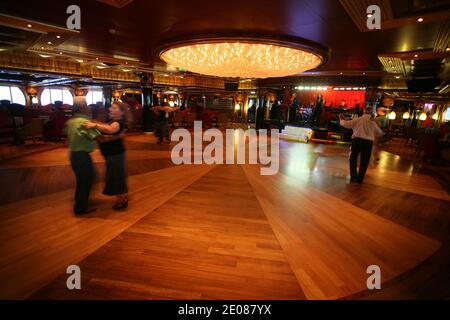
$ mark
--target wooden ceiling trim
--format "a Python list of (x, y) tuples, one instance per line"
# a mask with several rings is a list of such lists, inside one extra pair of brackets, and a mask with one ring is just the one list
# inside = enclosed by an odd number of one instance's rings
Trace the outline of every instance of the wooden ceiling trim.
[(349, 15), (350, 17), (361, 32), (365, 32), (372, 31), (367, 28), (367, 7), (371, 5), (378, 5), (381, 10), (381, 22), (383, 26), (383, 23), (394, 19), (391, 6), (389, 0), (340, 0), (340, 2)]
[(132, 0), (96, 0), (98, 1), (117, 8), (122, 8), (132, 2), (134, 1)]
[(366, 25), (367, 17), (366, 9), (370, 5), (377, 5), (380, 7), (381, 15), (381, 29), (385, 30), (386, 29), (397, 28), (408, 25), (418, 23), (417, 19), (420, 18), (424, 19), (425, 23), (448, 20), (449, 10), (443, 10), (427, 13), (398, 18), (394, 17), (390, 0), (340, 0), (340, 2), (360, 31), (363, 32), (376, 31), (374, 30), (369, 30)]
[(441, 22), (439, 29), (434, 45), (433, 51), (436, 52), (441, 53), (445, 53), (449, 51), (446, 51), (449, 46), (450, 42), (450, 20), (446, 20), (446, 21)]
[(402, 59), (401, 59), (397, 57), (389, 56), (383, 56), (379, 55), (378, 58), (387, 72), (393, 73), (397, 73), (405, 75), (406, 71), (404, 67)]
[[(0, 13), (0, 25), (2, 25), (10, 27), (37, 33), (68, 33), (77, 34), (80, 32), (76, 30), (67, 29), (67, 28), (39, 22), (32, 20), (13, 16)], [(27, 26), (31, 24), (31, 27)]]
[(60, 59), (59, 57), (43, 58), (30, 53), (9, 52), (0, 54), (0, 68), (19, 70), (23, 70), (56, 74), (64, 76), (86, 77), (103, 80), (127, 82), (139, 82), (139, 78), (133, 73), (124, 72), (117, 70), (100, 69), (90, 66), (84, 66), (76, 62), (65, 59)]

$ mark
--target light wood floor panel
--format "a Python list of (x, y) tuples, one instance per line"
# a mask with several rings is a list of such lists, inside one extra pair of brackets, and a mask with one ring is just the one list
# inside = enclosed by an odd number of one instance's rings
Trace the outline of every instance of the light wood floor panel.
[[(85, 289), (78, 292), (71, 292), (65, 289), (65, 274), (50, 285), (36, 293), (32, 298), (111, 298), (110, 291), (117, 291), (121, 293), (121, 298), (210, 299), (302, 299), (304, 296), (277, 240), (240, 166), (218, 166), (150, 214), (146, 216), (117, 237), (88, 257), (80, 264), (85, 282)], [(98, 265), (105, 266), (100, 269)]]
[(295, 179), (282, 174), (271, 176), (260, 176), (258, 167), (246, 165), (244, 170), (268, 218), (293, 270), (306, 296), (310, 299), (322, 299), (339, 298), (366, 289), (366, 268), (370, 265), (380, 265), (384, 282), (410, 269), (428, 257), (440, 247), (438, 242), (386, 220), (321, 191), (305, 186), (299, 186)]
[[(81, 218), (72, 217), (71, 212), (74, 182), (65, 147), (0, 162), (1, 185), (0, 217), (0, 298), (24, 298), (39, 288), (32, 298), (183, 299), (227, 298), (234, 299), (375, 298), (449, 298), (450, 279), (449, 196), (443, 187), (418, 164), (383, 151), (379, 165), (370, 169), (364, 185), (348, 184), (348, 146), (305, 144), (280, 141), (280, 174), (272, 177), (261, 177), (257, 166), (245, 166), (245, 174), (241, 166), (188, 166), (174, 167), (170, 159), (170, 145), (154, 145), (154, 136), (134, 135), (127, 138), (129, 180), (131, 193), (130, 209), (120, 214), (111, 209), (112, 200), (100, 195), (102, 184), (95, 185), (93, 201), (99, 209), (98, 213)], [(69, 292), (65, 288), (65, 268), (72, 263), (81, 264), (84, 292)], [(365, 290), (367, 264), (379, 264), (382, 268), (382, 290), (376, 292)], [(102, 157), (96, 152), (93, 157), (101, 178), (104, 166)]]
[(17, 211), (17, 204), (12, 204), (0, 207), (0, 240), (2, 244), (0, 248), (0, 298), (24, 298), (37, 289), (65, 270), (68, 265), (76, 263), (115, 237), (141, 218), (168, 200), (210, 170), (211, 166), (200, 166), (190, 167), (188, 171), (183, 165), (136, 176), (129, 178), (131, 204), (126, 213), (118, 213), (111, 210), (112, 200), (100, 195), (102, 185), (96, 185), (93, 190), (94, 200), (97, 205), (98, 211), (94, 214), (81, 218), (72, 215), (72, 190), (46, 196), (34, 198), (24, 202), (24, 206)]

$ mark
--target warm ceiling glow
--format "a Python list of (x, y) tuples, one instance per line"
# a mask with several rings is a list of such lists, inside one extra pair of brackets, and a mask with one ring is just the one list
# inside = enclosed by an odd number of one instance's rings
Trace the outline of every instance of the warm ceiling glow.
[(227, 77), (254, 78), (281, 77), (300, 73), (315, 68), (321, 64), (322, 60), (320, 56), (303, 50), (294, 48), (277, 45), (258, 43), (234, 42), (216, 42), (212, 43), (190, 44), (165, 50), (161, 55), (161, 59), (170, 65), (197, 73), (214, 76)]

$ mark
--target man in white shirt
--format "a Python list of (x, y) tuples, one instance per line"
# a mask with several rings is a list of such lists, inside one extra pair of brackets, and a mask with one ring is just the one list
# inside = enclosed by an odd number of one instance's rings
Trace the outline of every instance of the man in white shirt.
[[(350, 160), (350, 172), (351, 178), (350, 182), (356, 182), (360, 184), (362, 183), (369, 164), (372, 150), (373, 142), (379, 136), (383, 135), (383, 132), (378, 125), (371, 117), (372, 109), (366, 108), (363, 116), (352, 120), (345, 120), (342, 114), (340, 117), (340, 125), (346, 128), (353, 130)], [(359, 169), (357, 172), (357, 160), (360, 153), (361, 155), (361, 159)]]

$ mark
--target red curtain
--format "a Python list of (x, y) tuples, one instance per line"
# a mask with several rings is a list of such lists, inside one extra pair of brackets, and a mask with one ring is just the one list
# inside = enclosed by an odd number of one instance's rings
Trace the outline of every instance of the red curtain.
[(324, 99), (325, 106), (329, 107), (331, 105), (334, 107), (340, 107), (343, 102), (345, 102), (345, 107), (351, 109), (355, 108), (356, 104), (360, 104), (359, 105), (362, 110), (365, 106), (365, 90), (333, 90), (329, 88), (325, 91), (298, 91), (296, 95), (298, 101), (300, 105), (309, 105), (312, 103), (316, 103), (318, 95), (321, 94)]

